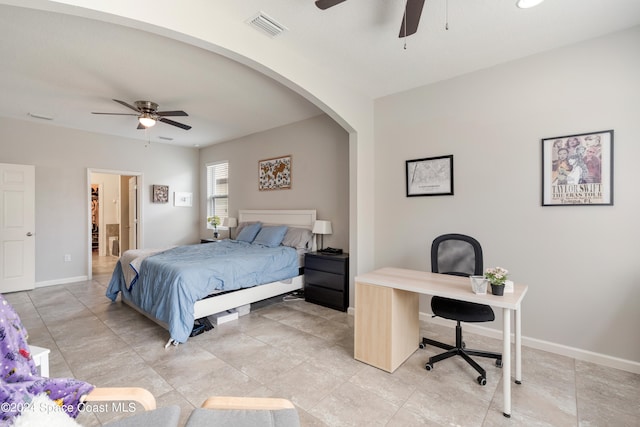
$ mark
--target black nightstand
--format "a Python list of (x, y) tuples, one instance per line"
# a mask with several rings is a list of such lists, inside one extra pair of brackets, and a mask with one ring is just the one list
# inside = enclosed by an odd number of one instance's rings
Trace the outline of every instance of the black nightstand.
[(314, 252), (305, 254), (305, 264), (304, 269), (305, 283), (304, 292), (306, 301), (342, 311), (346, 311), (349, 304), (349, 255), (345, 253), (338, 255), (331, 255)]
[(218, 239), (201, 239), (200, 242), (201, 244), (208, 243), (213, 243), (218, 241)]

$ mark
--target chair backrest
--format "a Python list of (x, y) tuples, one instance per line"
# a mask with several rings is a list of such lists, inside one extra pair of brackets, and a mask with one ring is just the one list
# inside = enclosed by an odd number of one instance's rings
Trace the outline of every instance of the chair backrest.
[(432, 242), (431, 251), (431, 260), (432, 272), (462, 276), (479, 275), (483, 275), (483, 258), (481, 245), (477, 240), (469, 236), (461, 234), (445, 234), (438, 237)]

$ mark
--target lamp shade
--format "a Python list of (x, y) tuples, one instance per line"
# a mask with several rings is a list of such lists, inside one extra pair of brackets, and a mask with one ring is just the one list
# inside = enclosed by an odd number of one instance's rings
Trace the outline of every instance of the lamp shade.
[(312, 233), (317, 234), (332, 234), (332, 226), (330, 221), (322, 220), (317, 220), (314, 224), (312, 231)]
[(237, 219), (232, 217), (224, 217), (223, 220), (222, 225), (225, 227), (232, 228), (237, 227)]
[(146, 128), (154, 126), (156, 124), (156, 120), (147, 113), (143, 113), (138, 119), (140, 124)]

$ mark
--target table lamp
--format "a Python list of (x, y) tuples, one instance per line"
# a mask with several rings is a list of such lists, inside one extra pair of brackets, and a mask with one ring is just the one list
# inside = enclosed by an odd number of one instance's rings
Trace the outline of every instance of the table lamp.
[(224, 217), (223, 220), (222, 224), (223, 226), (228, 228), (229, 230), (229, 239), (231, 239), (231, 228), (233, 228), (237, 227), (237, 219), (233, 217)]
[(323, 235), (328, 234), (332, 234), (332, 226), (330, 221), (322, 220), (316, 220), (312, 229), (312, 233), (320, 235), (320, 246), (319, 251), (322, 251), (323, 247)]

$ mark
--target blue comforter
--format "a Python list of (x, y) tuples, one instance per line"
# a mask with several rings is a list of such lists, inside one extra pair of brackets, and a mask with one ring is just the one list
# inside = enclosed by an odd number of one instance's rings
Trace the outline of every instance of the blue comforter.
[(119, 261), (114, 271), (106, 295), (115, 302), (118, 292), (122, 292), (142, 310), (168, 325), (171, 338), (178, 342), (185, 342), (192, 330), (194, 323), (194, 303), (217, 290), (234, 290), (291, 278), (298, 275), (298, 257), (294, 248), (282, 246), (272, 248), (231, 240), (225, 240), (214, 243), (193, 245), (176, 247), (148, 257), (142, 261), (137, 280), (129, 290), (123, 275), (123, 267)]

